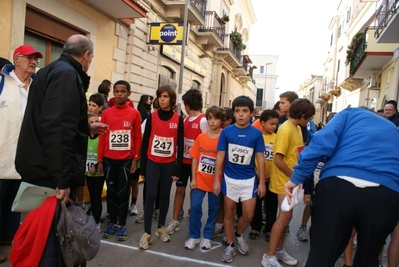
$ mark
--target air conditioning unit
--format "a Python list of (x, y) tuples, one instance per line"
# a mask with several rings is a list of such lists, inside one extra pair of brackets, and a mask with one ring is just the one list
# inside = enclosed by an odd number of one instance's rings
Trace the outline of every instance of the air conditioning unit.
[(380, 90), (380, 83), (379, 79), (374, 78), (376, 77), (371, 77), (371, 75), (368, 80), (367, 88), (370, 90)]

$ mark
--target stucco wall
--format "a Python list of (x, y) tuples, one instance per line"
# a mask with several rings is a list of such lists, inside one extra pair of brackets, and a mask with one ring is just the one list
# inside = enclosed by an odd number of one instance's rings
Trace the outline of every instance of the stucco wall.
[(11, 38), (11, 24), (12, 14), (13, 0), (2, 0), (1, 2), (0, 15), (0, 25), (2, 25), (0, 43), (0, 57), (6, 58), (10, 60), (11, 60), (11, 52), (10, 54), (11, 46), (10, 40)]

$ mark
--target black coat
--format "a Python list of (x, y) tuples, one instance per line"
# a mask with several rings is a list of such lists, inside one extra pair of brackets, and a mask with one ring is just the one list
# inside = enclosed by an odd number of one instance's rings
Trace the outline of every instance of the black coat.
[(68, 188), (72, 185), (84, 185), (84, 169), (86, 158), (89, 128), (87, 120), (87, 104), (84, 89), (88, 87), (90, 77), (84, 72), (80, 63), (66, 53), (62, 53), (59, 59), (53, 62), (38, 72), (30, 87), (27, 105), (17, 146), (16, 162), (16, 168), (23, 180), (31, 183), (64, 189)]

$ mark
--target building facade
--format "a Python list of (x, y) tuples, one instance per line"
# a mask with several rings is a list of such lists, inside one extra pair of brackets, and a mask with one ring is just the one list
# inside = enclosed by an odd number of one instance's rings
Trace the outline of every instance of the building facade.
[(396, 33), (399, 27), (397, 10), (399, 6), (399, 0), (373, 0), (369, 1), (355, 0), (342, 0), (337, 9), (337, 14), (332, 18), (329, 28), (331, 34), (330, 51), (324, 65), (324, 77), (325, 94), (320, 97), (327, 100), (330, 105), (330, 111), (339, 111), (347, 107), (365, 106), (375, 110), (383, 108), (387, 100), (398, 100), (398, 75), (399, 38)]
[[(182, 55), (182, 45), (149, 44), (150, 23), (175, 23), (184, 21), (185, 0), (179, 0), (3, 0), (0, 19), (3, 26), (3, 35), (0, 41), (0, 56), (10, 59), (15, 48), (22, 44), (30, 44), (43, 53), (44, 57), (39, 67), (43, 67), (57, 58), (62, 51), (63, 42), (72, 34), (83, 34), (93, 41), (95, 48), (93, 61), (88, 74), (92, 77), (89, 92), (96, 92), (99, 84), (103, 79), (109, 79), (112, 83), (122, 79), (128, 81), (132, 87), (132, 100), (137, 102), (142, 94), (155, 95), (156, 90), (160, 85), (169, 84), (178, 90), (180, 85), (182, 94), (192, 87), (200, 89), (203, 95), (205, 107), (212, 105), (230, 106), (233, 99), (240, 95), (246, 95), (256, 100), (256, 89), (250, 75), (250, 62), (245, 59), (251, 26), (256, 21), (250, 0), (237, 1), (229, 0), (208, 1), (204, 0), (188, 0), (187, 14), (189, 26), (187, 35), (188, 42)], [(181, 56), (184, 56), (184, 66), (181, 66)], [(183, 67), (183, 77), (179, 76)]]

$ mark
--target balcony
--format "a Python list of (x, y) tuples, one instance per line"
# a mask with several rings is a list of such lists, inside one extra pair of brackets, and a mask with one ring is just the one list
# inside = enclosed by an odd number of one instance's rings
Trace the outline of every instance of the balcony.
[(217, 48), (216, 53), (217, 54), (223, 58), (226, 63), (230, 65), (233, 69), (234, 74), (238, 76), (246, 75), (246, 71), (241, 67), (242, 63), (242, 58), (241, 51), (236, 44), (235, 45), (231, 39), (229, 34), (225, 34), (224, 38), (224, 42), (222, 47)]
[(219, 47), (223, 46), (224, 42), (225, 31), (225, 27), (222, 23), (220, 18), (215, 11), (206, 11), (205, 14), (205, 21), (204, 25), (199, 25), (197, 31), (197, 35), (201, 37), (205, 37), (206, 41), (206, 45), (210, 45), (212, 49), (205, 49), (208, 50), (213, 50), (214, 45), (215, 46)]
[[(192, 25), (203, 25), (205, 21), (205, 14), (206, 10), (207, 0), (190, 0), (188, 8), (188, 22)], [(176, 22), (180, 22), (184, 21), (185, 0), (164, 0), (166, 7), (166, 15), (171, 21)]]
[(378, 43), (374, 36), (376, 29), (369, 27), (363, 39), (357, 48), (356, 54), (350, 63), (350, 74), (352, 78), (363, 79), (367, 79), (371, 73), (381, 71), (384, 65), (390, 61), (397, 46), (397, 44), (392, 44)]
[(142, 4), (137, 0), (120, 0), (116, 1), (102, 0), (80, 0), (85, 3), (86, 3), (94, 8), (115, 19), (119, 19), (126, 22), (130, 20), (130, 25), (131, 19), (136, 18), (141, 18), (146, 17), (146, 13), (148, 12)]
[(399, 43), (399, 14), (397, 13), (399, 6), (399, 0), (384, 0), (381, 4), (376, 13), (376, 17), (377, 27), (375, 33), (375, 37), (378, 43)]

